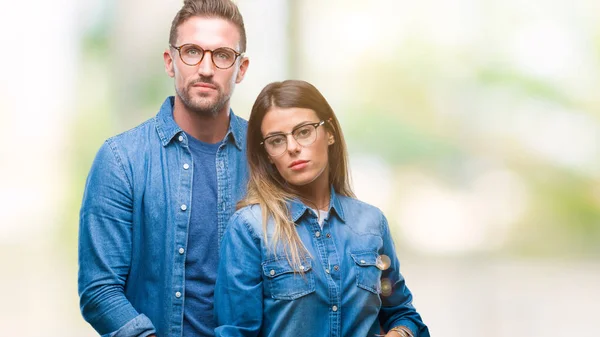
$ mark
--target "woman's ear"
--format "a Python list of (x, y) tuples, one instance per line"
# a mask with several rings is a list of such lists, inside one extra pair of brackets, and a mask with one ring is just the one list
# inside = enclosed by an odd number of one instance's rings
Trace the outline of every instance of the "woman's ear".
[(328, 145), (331, 145), (335, 143), (335, 139), (333, 134), (330, 132), (328, 132)]

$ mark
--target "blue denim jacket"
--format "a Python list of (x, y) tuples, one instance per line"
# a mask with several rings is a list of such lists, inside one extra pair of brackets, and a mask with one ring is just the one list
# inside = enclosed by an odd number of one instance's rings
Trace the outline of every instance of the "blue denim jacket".
[[(83, 316), (102, 336), (145, 336), (155, 332), (159, 337), (181, 336), (183, 315), (185, 268), (187, 241), (192, 196), (193, 164), (187, 137), (173, 119), (173, 97), (168, 97), (155, 117), (133, 129), (107, 140), (100, 149), (94, 161), (87, 180), (80, 215), (79, 244), (79, 285), (80, 305)], [(216, 163), (218, 191), (218, 234), (222, 237), (228, 220), (235, 210), (235, 203), (245, 195), (248, 173), (245, 152), (247, 122), (231, 113), (229, 129), (218, 150)]]
[[(314, 212), (297, 200), (289, 202), (290, 213), (302, 242), (310, 254), (302, 265), (293, 267), (288, 263), (281, 245), (275, 248), (265, 245), (260, 207), (256, 205), (246, 207), (233, 214), (222, 242), (220, 263), (215, 292), (215, 311), (219, 327), (215, 330), (217, 336), (309, 336), (313, 337), (372, 336), (396, 326), (403, 325), (409, 328), (416, 337), (430, 337), (429, 332), (412, 304), (412, 295), (399, 271), (399, 264), (386, 219), (379, 209), (352, 198), (337, 195), (332, 189), (329, 214), (321, 230)], [(272, 237), (273, 227), (271, 222), (267, 230), (267, 236)], [(389, 257), (390, 261), (387, 270), (384, 256)]]

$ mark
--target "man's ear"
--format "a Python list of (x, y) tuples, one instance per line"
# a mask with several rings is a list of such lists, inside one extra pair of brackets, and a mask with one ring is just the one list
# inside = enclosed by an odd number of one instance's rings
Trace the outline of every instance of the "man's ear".
[(249, 65), (249, 58), (244, 56), (241, 61), (240, 64), (238, 72), (236, 78), (236, 84), (238, 84), (242, 81), (244, 77), (246, 72)]
[(163, 54), (165, 69), (165, 73), (172, 78), (175, 76), (173, 60), (172, 56), (169, 50), (170, 49), (166, 49)]

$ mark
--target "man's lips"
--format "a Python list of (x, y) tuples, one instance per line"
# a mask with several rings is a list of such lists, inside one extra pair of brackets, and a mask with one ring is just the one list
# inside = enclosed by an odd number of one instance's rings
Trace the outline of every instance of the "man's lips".
[(300, 168), (304, 167), (307, 162), (308, 164), (308, 161), (306, 160), (295, 160), (297, 161), (293, 161), (288, 167), (288, 168), (292, 168), (292, 169), (296, 168)]
[(203, 88), (212, 89), (216, 89), (216, 86), (212, 84), (204, 82), (199, 82), (194, 84), (193, 83), (193, 87)]

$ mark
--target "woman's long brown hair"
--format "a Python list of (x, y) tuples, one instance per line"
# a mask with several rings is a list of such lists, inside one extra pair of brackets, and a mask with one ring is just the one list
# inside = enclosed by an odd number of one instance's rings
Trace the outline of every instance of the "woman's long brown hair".
[(250, 173), (247, 196), (238, 203), (238, 208), (254, 204), (260, 205), (262, 212), (262, 220), (265, 243), (267, 239), (267, 227), (268, 219), (273, 219), (274, 229), (271, 244), (274, 249), (281, 240), (288, 261), (294, 266), (300, 265), (305, 258), (307, 252), (299, 237), (294, 224), (291, 219), (287, 205), (288, 201), (298, 197), (297, 192), (281, 176), (274, 165), (269, 160), (269, 156), (261, 143), (263, 139), (261, 127), (264, 116), (272, 107), (287, 108), (304, 108), (313, 110), (320, 120), (326, 121), (324, 126), (334, 136), (335, 142), (328, 147), (329, 182), (337, 193), (346, 196), (355, 197), (349, 182), (348, 158), (345, 141), (338, 121), (330, 105), (318, 90), (308, 82), (296, 80), (289, 80), (281, 82), (275, 82), (268, 85), (260, 92), (252, 108), (248, 126), (247, 145), (247, 155)]

